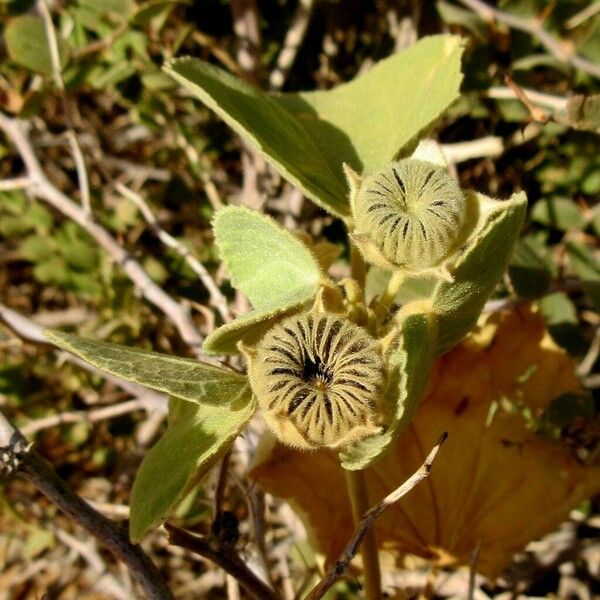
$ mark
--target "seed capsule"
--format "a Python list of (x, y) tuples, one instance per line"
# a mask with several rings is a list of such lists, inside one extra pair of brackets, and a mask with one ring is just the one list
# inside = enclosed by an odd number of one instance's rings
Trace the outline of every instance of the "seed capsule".
[(383, 385), (383, 363), (378, 343), (360, 327), (337, 315), (308, 313), (291, 317), (272, 328), (262, 339), (250, 364), (249, 372), (251, 384), (267, 422), (282, 442), (301, 448), (337, 448), (378, 432), (379, 399)]
[(455, 251), (462, 238), (462, 232), (467, 210), (466, 200), (458, 185), (443, 168), (421, 160), (405, 159), (390, 164), (361, 182), (360, 188), (353, 202), (357, 233), (364, 235), (383, 257), (385, 261), (395, 267), (403, 267), (415, 270), (426, 269), (438, 266)]

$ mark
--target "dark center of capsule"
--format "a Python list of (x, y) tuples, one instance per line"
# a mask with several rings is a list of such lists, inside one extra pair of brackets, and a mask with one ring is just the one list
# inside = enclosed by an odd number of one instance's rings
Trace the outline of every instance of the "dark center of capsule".
[(330, 368), (317, 358), (315, 361), (307, 357), (303, 366), (302, 379), (308, 383), (313, 385), (318, 388), (324, 389), (332, 383), (333, 379), (333, 374)]

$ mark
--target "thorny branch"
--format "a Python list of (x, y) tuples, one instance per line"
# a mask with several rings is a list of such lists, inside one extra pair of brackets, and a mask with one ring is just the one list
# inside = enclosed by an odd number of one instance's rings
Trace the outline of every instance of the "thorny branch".
[(45, 496), (71, 519), (90, 533), (120, 561), (124, 563), (144, 590), (145, 597), (150, 600), (170, 600), (175, 599), (160, 574), (148, 556), (141, 550), (140, 546), (132, 544), (128, 538), (127, 531), (102, 515), (76, 494), (69, 487), (55, 472), (47, 461), (33, 449), (21, 432), (12, 425), (0, 411), (0, 474), (5, 475), (16, 473), (33, 484), (39, 492)]
[(377, 519), (392, 505), (398, 501), (419, 483), (428, 477), (433, 463), (440, 448), (447, 438), (447, 433), (444, 433), (429, 454), (420, 468), (402, 484), (376, 505), (367, 511), (342, 553), (323, 578), (307, 596), (305, 600), (318, 600), (326, 593), (343, 574), (356, 554), (361, 543), (366, 533), (374, 524)]
[(147, 300), (159, 308), (174, 323), (182, 338), (190, 347), (196, 355), (210, 362), (214, 362), (203, 356), (201, 350), (202, 338), (186, 309), (157, 285), (143, 268), (112, 236), (109, 232), (87, 214), (85, 210), (70, 199), (50, 182), (43, 171), (27, 136), (24, 123), (0, 113), (0, 127), (12, 142), (19, 153), (25, 165), (31, 184), (27, 189), (37, 197), (45, 201), (86, 230), (96, 241), (125, 272)]

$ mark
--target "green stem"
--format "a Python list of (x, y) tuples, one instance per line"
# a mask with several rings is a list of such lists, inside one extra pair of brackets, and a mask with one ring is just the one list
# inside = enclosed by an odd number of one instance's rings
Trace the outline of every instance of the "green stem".
[(401, 286), (405, 280), (405, 271), (397, 271), (393, 273), (386, 290), (379, 300), (375, 308), (375, 315), (377, 320), (380, 321), (386, 316)]
[[(381, 600), (382, 593), (381, 588), (381, 578), (377, 545), (373, 526), (366, 531), (361, 546), (361, 554), (363, 562), (365, 585), (365, 596), (366, 600)], [(345, 470), (347, 487), (351, 503), (354, 523), (356, 527), (359, 525), (364, 515), (370, 508), (367, 489), (365, 484), (364, 471), (355, 471)]]

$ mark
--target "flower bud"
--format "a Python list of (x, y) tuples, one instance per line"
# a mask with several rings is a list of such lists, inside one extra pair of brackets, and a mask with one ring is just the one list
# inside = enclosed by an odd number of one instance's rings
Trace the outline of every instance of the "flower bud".
[(356, 232), (370, 247), (366, 252), (370, 257), (376, 252), (387, 266), (412, 270), (423, 270), (436, 267), (456, 251), (463, 238), (463, 226), (466, 220), (467, 206), (466, 198), (453, 178), (442, 168), (428, 162), (412, 159), (405, 159), (389, 164), (374, 174), (362, 180), (353, 202)]

